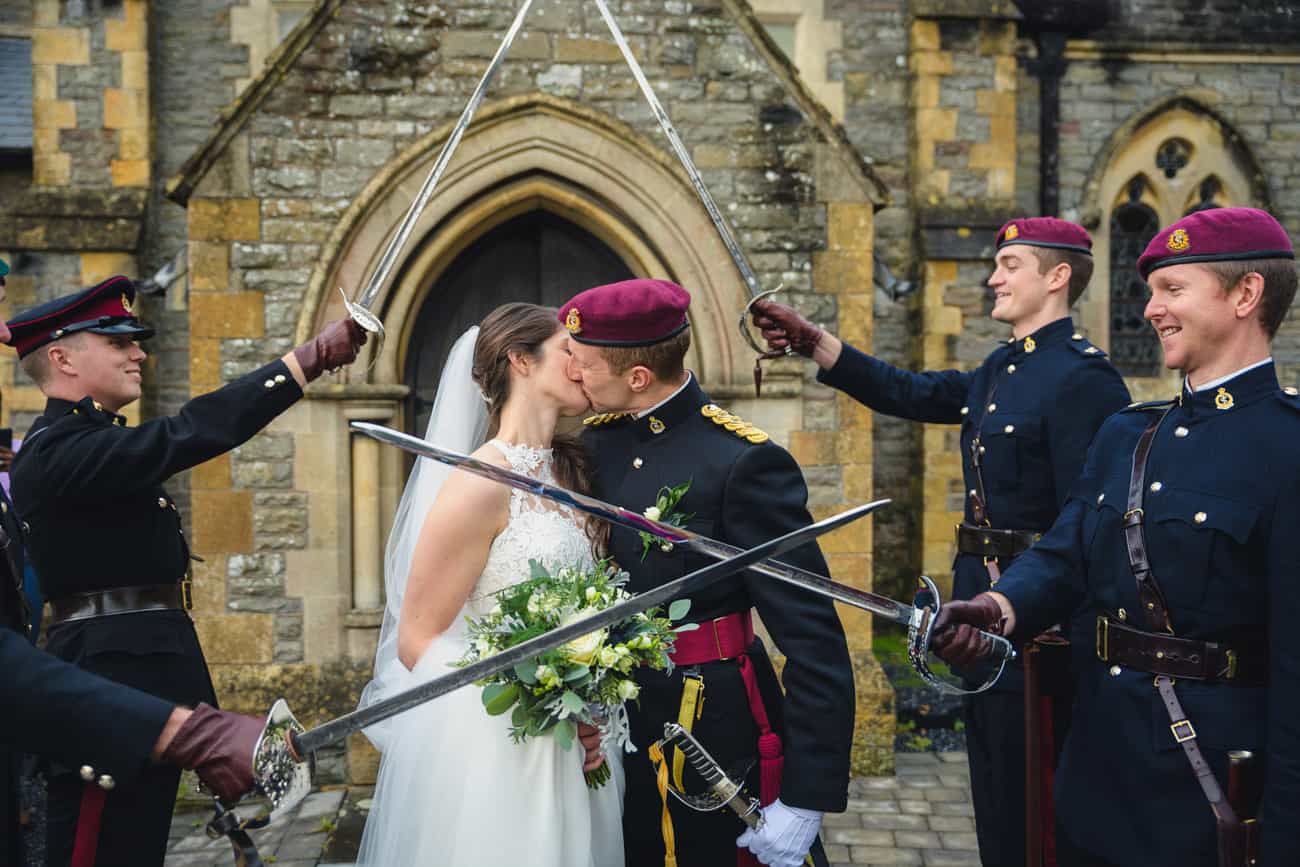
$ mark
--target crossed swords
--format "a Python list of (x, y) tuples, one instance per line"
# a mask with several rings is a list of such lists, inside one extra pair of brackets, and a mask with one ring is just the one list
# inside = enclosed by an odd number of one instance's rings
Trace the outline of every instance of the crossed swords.
[[(310, 793), (315, 751), (373, 725), (645, 610), (698, 591), (744, 569), (865, 610), (909, 628), (909, 657), (923, 678), (941, 690), (960, 693), (981, 692), (991, 687), (1016, 651), (1004, 637), (984, 633), (986, 639), (1000, 652), (997, 670), (977, 690), (964, 690), (940, 679), (925, 665), (932, 631), (941, 604), (936, 585), (927, 577), (914, 605), (907, 605), (877, 594), (840, 584), (827, 578), (773, 558), (868, 515), (891, 501), (884, 499), (860, 505), (745, 550), (566, 489), (437, 446), (397, 430), (367, 422), (351, 422), (352, 429), (403, 450), (512, 487), (628, 529), (647, 532), (663, 540), (715, 559), (714, 563), (579, 620), (309, 730), (300, 724), (284, 700), (275, 701), (254, 751), (255, 791), (271, 801), (271, 820), (286, 814)], [(218, 804), (218, 817), (228, 826), (235, 822), (226, 806)]]

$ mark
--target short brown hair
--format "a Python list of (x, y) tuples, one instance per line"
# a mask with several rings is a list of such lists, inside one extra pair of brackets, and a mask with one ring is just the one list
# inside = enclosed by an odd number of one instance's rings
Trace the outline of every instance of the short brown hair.
[(650, 345), (633, 347), (605, 346), (600, 347), (600, 353), (614, 374), (619, 375), (636, 366), (647, 367), (659, 381), (669, 382), (678, 380), (684, 372), (684, 358), (690, 346), (690, 329), (686, 328), (670, 338)]
[(38, 387), (43, 387), (49, 380), (51, 374), (48, 349), (55, 345), (59, 345), (79, 349), (84, 348), (86, 332), (76, 332), (38, 348), (18, 361), (24, 371)]
[(1094, 261), (1091, 255), (1075, 250), (1034, 246), (1034, 252), (1039, 260), (1039, 275), (1044, 275), (1062, 263), (1069, 265), (1071, 272), (1068, 287), (1068, 305), (1073, 306), (1086, 289), (1092, 276), (1094, 268)]
[(1260, 274), (1264, 282), (1263, 295), (1260, 304), (1260, 321), (1270, 339), (1274, 337), (1292, 304), (1297, 288), (1298, 278), (1295, 263), (1292, 259), (1273, 258), (1269, 259), (1216, 261), (1203, 263), (1219, 280), (1223, 290), (1227, 292), (1235, 288), (1246, 275), (1253, 272)]

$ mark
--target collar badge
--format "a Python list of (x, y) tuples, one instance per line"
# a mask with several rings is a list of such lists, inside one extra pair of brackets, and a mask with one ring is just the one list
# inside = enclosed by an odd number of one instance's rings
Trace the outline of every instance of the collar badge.
[(651, 432), (656, 435), (661, 434), (667, 429), (665, 425), (660, 419), (650, 415), (648, 425)]
[(1233, 396), (1227, 391), (1225, 387), (1219, 387), (1215, 396), (1215, 405), (1218, 410), (1229, 410), (1233, 408), (1235, 402)]

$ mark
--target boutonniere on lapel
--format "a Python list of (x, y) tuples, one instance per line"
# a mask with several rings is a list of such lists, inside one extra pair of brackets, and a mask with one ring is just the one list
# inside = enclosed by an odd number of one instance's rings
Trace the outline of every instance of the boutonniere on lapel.
[[(673, 487), (664, 486), (659, 490), (655, 504), (646, 508), (642, 513), (646, 518), (682, 528), (694, 517), (694, 513), (684, 513), (676, 510), (679, 502), (691, 487), (692, 479)], [(672, 552), (673, 543), (665, 541), (645, 531), (640, 531), (643, 547), (641, 558), (642, 562), (652, 546), (657, 544), (664, 553)]]

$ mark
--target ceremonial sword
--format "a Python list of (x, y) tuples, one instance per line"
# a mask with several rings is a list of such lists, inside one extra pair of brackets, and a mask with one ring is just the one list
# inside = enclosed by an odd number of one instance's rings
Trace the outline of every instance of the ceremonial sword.
[[(620, 50), (660, 127), (683, 168), (736, 267), (749, 292), (750, 300), (740, 313), (738, 324), (741, 335), (761, 359), (773, 355), (757, 343), (746, 324), (747, 317), (754, 303), (779, 292), (781, 287), (764, 292), (746, 256), (731, 231), (667, 113), (658, 99), (614, 17), (603, 0), (594, 0), (615, 42)], [(756, 359), (754, 371), (756, 394), (761, 391), (761, 369)], [(784, 354), (792, 354), (789, 349)]]
[(379, 262), (356, 301), (349, 300), (341, 287), (345, 307), (352, 318), (367, 331), (378, 335), (380, 342), (374, 352), (375, 358), (380, 354), (384, 337), (384, 327), (372, 308), (387, 281), (419, 218), (431, 199), (437, 185), (483, 98), (487, 88), (503, 62), (534, 0), (523, 1), (511, 25), (468, 101), (416, 196), (381, 257)]
[(864, 517), (889, 501), (883, 500), (861, 505), (796, 530), (698, 570), (463, 667), (321, 725), (309, 731), (298, 722), (282, 698), (274, 704), (254, 751), (253, 765), (256, 789), (272, 802), (271, 819), (284, 815), (305, 797), (311, 790), (311, 758), (319, 748), (338, 742), (367, 727), (524, 662), (554, 648), (682, 596), (692, 594), (754, 564), (803, 545), (828, 532)]
[[(742, 549), (683, 528), (653, 520), (635, 512), (556, 485), (545, 483), (502, 467), (436, 446), (420, 438), (372, 422), (352, 421), (352, 429), (416, 455), (431, 459), (563, 505), (631, 530), (646, 532), (719, 561), (735, 557)], [(957, 687), (939, 678), (928, 667), (928, 653), (933, 623), (941, 604), (937, 587), (927, 575), (919, 577), (923, 587), (911, 606), (882, 595), (852, 587), (790, 564), (769, 560), (752, 566), (751, 571), (864, 610), (909, 629), (909, 660), (925, 680), (942, 691), (958, 694), (973, 694), (985, 691), (997, 681), (1007, 661), (1016, 657), (1014, 646), (1002, 636), (982, 632), (1000, 657), (999, 667), (984, 684), (973, 691)]]

